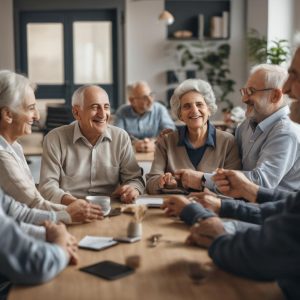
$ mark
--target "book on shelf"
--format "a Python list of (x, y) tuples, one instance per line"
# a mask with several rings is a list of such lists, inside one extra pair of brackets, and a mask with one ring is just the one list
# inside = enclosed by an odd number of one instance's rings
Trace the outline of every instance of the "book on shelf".
[(210, 26), (210, 36), (213, 38), (222, 38), (223, 36), (223, 21), (222, 17), (217, 16), (213, 16), (211, 19)]
[(228, 31), (229, 27), (229, 12), (225, 11), (223, 11), (222, 16), (222, 37), (224, 38), (228, 38), (229, 36), (229, 29)]
[(204, 37), (204, 16), (203, 14), (199, 14), (198, 17), (198, 37), (201, 41)]
[(211, 17), (210, 24), (210, 36), (213, 38), (228, 38), (229, 36), (229, 12), (225, 11), (223, 11), (222, 14), (222, 16), (215, 16)]

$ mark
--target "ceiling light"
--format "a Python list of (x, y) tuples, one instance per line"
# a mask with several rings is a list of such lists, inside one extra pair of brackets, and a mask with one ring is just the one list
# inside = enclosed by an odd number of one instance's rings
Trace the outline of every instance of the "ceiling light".
[(165, 10), (159, 15), (159, 20), (163, 21), (168, 25), (170, 25), (174, 23), (174, 17), (169, 11)]

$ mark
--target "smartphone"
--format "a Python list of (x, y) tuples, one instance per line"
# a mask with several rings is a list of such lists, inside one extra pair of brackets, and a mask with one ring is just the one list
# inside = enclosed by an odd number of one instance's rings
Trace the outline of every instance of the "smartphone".
[(115, 237), (114, 240), (120, 242), (129, 243), (133, 243), (141, 240), (141, 237)]
[(81, 268), (80, 271), (86, 272), (96, 276), (98, 276), (108, 280), (114, 280), (125, 276), (133, 273), (134, 269), (126, 265), (121, 264), (111, 261), (106, 260), (86, 267)]

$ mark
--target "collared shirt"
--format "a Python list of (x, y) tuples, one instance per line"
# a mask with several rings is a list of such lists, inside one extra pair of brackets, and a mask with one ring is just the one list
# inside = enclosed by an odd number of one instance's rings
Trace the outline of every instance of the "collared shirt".
[(194, 148), (190, 142), (188, 138), (188, 135), (187, 126), (182, 126), (178, 128), (178, 132), (179, 138), (178, 146), (185, 146), (188, 155), (191, 161), (195, 168), (196, 169), (202, 158), (207, 147), (215, 147), (216, 139), (216, 131), (215, 127), (208, 122), (208, 135), (204, 145), (198, 148)]
[(271, 188), (279, 187), (281, 189), (292, 191), (299, 189), (300, 183), (300, 126), (291, 121), (289, 117), (289, 106), (285, 106), (255, 126), (247, 119), (237, 128), (236, 137), (242, 159), (242, 167), (245, 175), (253, 182), (264, 187)]
[(115, 126), (119, 127), (127, 131), (129, 135), (135, 137), (139, 139), (157, 137), (162, 130), (168, 128), (175, 130), (175, 126), (166, 108), (161, 104), (157, 102), (154, 102), (150, 111), (145, 112), (142, 116), (139, 115), (133, 110), (131, 105), (123, 105), (117, 110), (116, 115)]
[(56, 203), (60, 203), (62, 197), (66, 194), (71, 194), (78, 198), (84, 198), (88, 195), (95, 194), (111, 195), (113, 191), (117, 188), (119, 184), (128, 184), (135, 188), (142, 194), (145, 186), (142, 177), (141, 170), (137, 163), (128, 134), (123, 130), (114, 126), (108, 125), (105, 131), (98, 140), (94, 146), (83, 136), (80, 130), (78, 122), (75, 122), (69, 125), (62, 126), (53, 130), (47, 134), (44, 140), (41, 169), (40, 188), (41, 194), (46, 198)]

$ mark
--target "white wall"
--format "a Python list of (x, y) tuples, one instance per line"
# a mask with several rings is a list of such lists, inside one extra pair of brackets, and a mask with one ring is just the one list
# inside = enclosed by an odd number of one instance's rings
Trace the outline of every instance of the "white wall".
[(247, 0), (247, 31), (252, 28), (257, 30), (260, 33), (265, 36), (267, 36), (268, 32), (268, 0)]
[(14, 51), (13, 28), (13, 0), (1, 0), (0, 3), (0, 42), (1, 40), (0, 47), (0, 69), (7, 69), (14, 70), (15, 66), (14, 57)]
[(127, 0), (126, 5), (126, 35), (125, 39), (126, 55), (126, 84), (132, 83), (134, 81), (139, 80), (143, 80), (147, 81), (154, 91), (157, 92), (159, 99), (164, 100), (165, 97), (164, 92), (166, 81), (165, 77), (166, 65), (164, 53), (166, 30), (166, 26), (158, 20), (158, 16), (164, 8), (164, 0), (150, 1), (141, 1)]
[(268, 11), (268, 41), (276, 40), (281, 39), (286, 39), (291, 42), (293, 37), (294, 17), (294, 0), (269, 0)]

